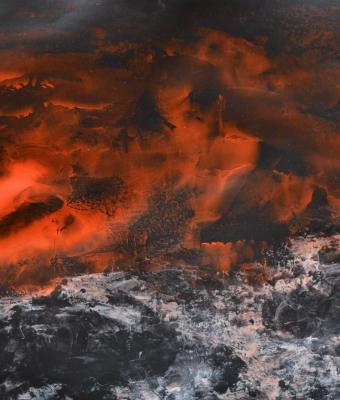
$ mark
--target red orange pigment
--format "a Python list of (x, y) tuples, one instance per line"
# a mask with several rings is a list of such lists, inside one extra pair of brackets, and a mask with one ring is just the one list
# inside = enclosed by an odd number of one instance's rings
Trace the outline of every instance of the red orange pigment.
[[(18, 127), (1, 128), (8, 137), (0, 181), (0, 219), (25, 203), (53, 195), (65, 202), (63, 207), (6, 237), (0, 237), (0, 264), (2, 271), (14, 285), (23, 286), (38, 282), (47, 282), (42, 271), (51, 271), (51, 261), (56, 257), (84, 257), (92, 267), (92, 271), (101, 271), (115, 262), (119, 255), (101, 250), (119, 241), (119, 235), (113, 227), (126, 227), (146, 210), (149, 193), (167, 181), (173, 181), (176, 188), (187, 187), (195, 193), (190, 199), (195, 215), (188, 224), (183, 246), (202, 248), (207, 263), (211, 262), (221, 271), (228, 271), (240, 262), (247, 263), (252, 257), (252, 248), (246, 243), (199, 243), (198, 233), (201, 226), (217, 220), (228, 208), (248, 176), (258, 164), (260, 142), (264, 141), (283, 150), (295, 149), (304, 152), (309, 174), (303, 176), (273, 171), (274, 176), (264, 173), (244, 207), (251, 209), (256, 204), (272, 204), (273, 218), (283, 223), (302, 213), (311, 199), (315, 184), (326, 189), (334, 216), (339, 215), (339, 187), (334, 179), (340, 169), (340, 139), (335, 124), (302, 111), (297, 97), (292, 96), (292, 86), (303, 87), (319, 73), (316, 66), (307, 67), (303, 57), (284, 61), (278, 56), (268, 57), (262, 43), (255, 43), (212, 30), (202, 29), (197, 32), (200, 39), (193, 46), (174, 40), (162, 44), (169, 67), (163, 65), (151, 51), (144, 51), (135, 43), (107, 44), (105, 31), (95, 31), (98, 48), (96, 53), (62, 53), (34, 55), (3, 51), (0, 60), (0, 85), (13, 89), (13, 97), (27, 91), (29, 98), (39, 91), (39, 101), (16, 106), (15, 97), (12, 106), (0, 110), (1, 114), (14, 117)], [(87, 176), (98, 178), (120, 176), (127, 187), (127, 194), (112, 216), (97, 209), (76, 209), (67, 201), (72, 191), (70, 179), (75, 173), (75, 166)], [(160, 114), (176, 128), (164, 126), (162, 131), (139, 140), (138, 127), (130, 127), (130, 139), (125, 148), (113, 145), (122, 131), (120, 122), (132, 114), (140, 97), (147, 89), (154, 95)], [(213, 70), (221, 85), (221, 92), (215, 103), (201, 110), (190, 101), (190, 93), (197, 87), (209, 68)], [(98, 62), (102, 53), (123, 54), (128, 51), (136, 51), (126, 67), (109, 67)], [(105, 124), (81, 126), (84, 110)], [(330, 91), (326, 102), (335, 104), (339, 94)], [(20, 121), (32, 121), (20, 128)]]

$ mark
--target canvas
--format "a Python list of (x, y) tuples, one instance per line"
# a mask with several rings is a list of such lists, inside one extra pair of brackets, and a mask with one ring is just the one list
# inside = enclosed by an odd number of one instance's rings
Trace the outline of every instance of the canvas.
[(339, 52), (340, 0), (1, 0), (0, 11), (0, 400), (340, 400), (340, 219)]

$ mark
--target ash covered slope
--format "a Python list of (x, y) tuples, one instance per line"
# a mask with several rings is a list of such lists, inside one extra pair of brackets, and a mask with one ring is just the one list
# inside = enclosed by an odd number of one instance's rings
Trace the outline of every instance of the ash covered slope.
[(0, 343), (1, 347), (1, 382), (0, 391), (2, 399), (129, 399), (133, 400), (240, 399), (337, 399), (340, 395), (338, 375), (340, 364), (339, 324), (340, 312), (340, 271), (338, 247), (339, 236), (318, 239), (313, 237), (296, 240), (290, 244), (291, 259), (271, 272), (270, 284), (252, 286), (240, 272), (223, 279), (215, 274), (196, 268), (181, 269), (173, 265), (165, 265), (162, 269), (137, 275), (128, 272), (88, 275), (69, 279), (48, 296), (32, 297), (6, 297), (1, 299)]

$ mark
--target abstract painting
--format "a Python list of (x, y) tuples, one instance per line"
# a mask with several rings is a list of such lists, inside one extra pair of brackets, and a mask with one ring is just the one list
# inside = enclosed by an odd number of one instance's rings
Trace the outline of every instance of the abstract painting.
[(0, 11), (0, 400), (340, 400), (340, 104), (340, 4), (339, 0), (1, 0)]

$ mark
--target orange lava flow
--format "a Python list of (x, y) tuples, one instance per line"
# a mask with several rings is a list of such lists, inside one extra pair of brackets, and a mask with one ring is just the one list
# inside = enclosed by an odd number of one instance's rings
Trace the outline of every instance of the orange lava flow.
[[(285, 57), (268, 54), (263, 41), (255, 42), (212, 29), (200, 28), (195, 33), (197, 38), (194, 44), (172, 38), (161, 43), (158, 53), (146, 46), (126, 41), (111, 45), (104, 30), (92, 30), (97, 49), (93, 52), (73, 52), (38, 53), (1, 50), (0, 65), (0, 132), (1, 136), (0, 219), (0, 278), (9, 285), (26, 288), (32, 285), (47, 285), (59, 276), (102, 271), (115, 265), (130, 249), (133, 256), (149, 257), (157, 237), (154, 224), (166, 225), (168, 215), (152, 204), (152, 194), (164, 190), (164, 207), (173, 202), (173, 193), (187, 193), (183, 204), (191, 213), (171, 223), (180, 225), (180, 244), (171, 245), (202, 250), (204, 262), (214, 264), (218, 270), (226, 272), (241, 263), (251, 262), (254, 256), (249, 239), (205, 240), (200, 233), (204, 228), (221, 220), (225, 226), (236, 226), (241, 218), (258, 213), (265, 220), (292, 227), (294, 221), (305, 224), (311, 213), (311, 203), (317, 190), (325, 191), (327, 198), (321, 206), (327, 208), (327, 219), (339, 219), (340, 138), (336, 123), (310, 111), (302, 90), (321, 76), (312, 54)], [(311, 86), (311, 96), (318, 97), (329, 108), (338, 103), (339, 91), (326, 79), (323, 98), (315, 86)], [(153, 214), (153, 206), (157, 208), (160, 221), (142, 225), (146, 215)], [(284, 163), (291, 157), (297, 157), (303, 165), (301, 171)], [(129, 60), (114, 66), (104, 62), (104, 56), (115, 61), (125, 57)], [(338, 72), (330, 64), (328, 74), (336, 78)]]

